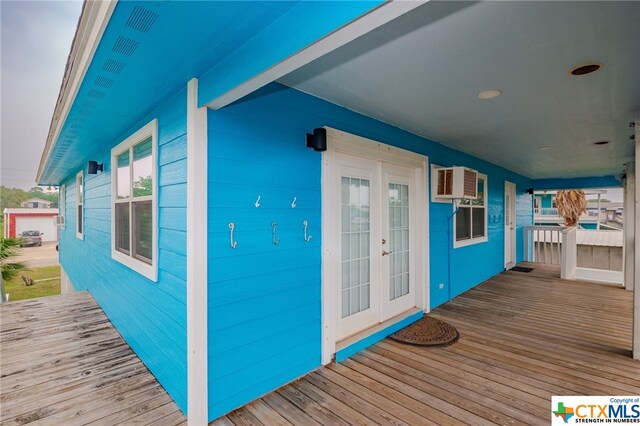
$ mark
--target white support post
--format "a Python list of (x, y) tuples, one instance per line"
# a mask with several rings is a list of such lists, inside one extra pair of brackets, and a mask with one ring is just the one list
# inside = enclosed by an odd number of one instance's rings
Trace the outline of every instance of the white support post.
[(634, 204), (635, 190), (635, 162), (630, 162), (625, 165), (624, 200), (624, 204), (623, 208), (624, 214), (623, 231), (624, 241), (624, 245), (623, 249), (624, 253), (624, 284), (626, 289), (630, 291), (634, 290), (634, 270), (635, 248), (634, 240), (635, 230)]
[(561, 278), (568, 280), (575, 280), (577, 261), (576, 226), (568, 227), (562, 230), (561, 266)]
[(187, 415), (189, 425), (206, 425), (208, 421), (207, 307), (207, 212), (207, 184), (208, 178), (207, 145), (207, 107), (198, 108), (198, 79), (193, 79), (188, 82), (187, 99), (187, 301)]
[[(640, 286), (634, 286), (633, 309), (633, 358), (640, 361)], [(640, 185), (635, 185), (635, 198), (632, 206), (629, 212), (624, 212), (625, 218), (632, 215), (634, 218), (634, 225), (640, 223), (640, 207), (638, 203), (640, 199)], [(634, 280), (635, 278), (635, 271), (640, 271), (640, 226), (634, 226)], [(638, 161), (640, 154), (640, 119), (636, 119), (635, 124), (635, 176), (640, 175), (640, 161)]]
[(598, 193), (597, 210), (597, 230), (600, 230), (600, 224), (601, 218), (600, 220), (601, 208), (601, 195), (602, 194)]
[(67, 294), (71, 294), (76, 292), (76, 290), (68, 276), (64, 270), (65, 269), (61, 267), (61, 294), (65, 295)]

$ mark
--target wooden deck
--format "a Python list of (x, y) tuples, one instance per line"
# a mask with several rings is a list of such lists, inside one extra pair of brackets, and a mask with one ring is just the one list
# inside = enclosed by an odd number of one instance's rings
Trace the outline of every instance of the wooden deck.
[(136, 424), (176, 425), (185, 423), (186, 419), (165, 391), (124, 341), (89, 294), (82, 292), (67, 296), (57, 296), (3, 304), (0, 309), (0, 424), (66, 425), (97, 424), (101, 425)]
[(456, 325), (461, 335), (458, 342), (446, 348), (422, 348), (403, 345), (387, 339), (343, 362), (325, 367), (217, 420), (215, 425), (296, 425), (383, 424), (387, 425), (460, 424), (550, 424), (551, 395), (640, 395), (640, 362), (631, 360), (632, 293), (613, 286), (560, 280), (558, 267), (534, 264), (532, 273), (505, 272), (435, 310), (432, 315)]

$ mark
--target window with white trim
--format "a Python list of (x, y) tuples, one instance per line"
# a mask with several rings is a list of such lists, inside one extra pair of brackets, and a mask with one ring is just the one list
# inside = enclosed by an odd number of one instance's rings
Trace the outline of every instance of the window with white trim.
[(460, 247), (487, 241), (487, 175), (478, 174), (478, 183), (477, 198), (472, 200), (466, 199), (461, 200), (453, 204), (456, 209), (454, 223), (454, 247)]
[(112, 187), (112, 257), (150, 279), (156, 281), (157, 249), (157, 220), (156, 143), (156, 121), (154, 120), (113, 149), (111, 157)]
[(77, 238), (82, 239), (84, 238), (83, 234), (84, 226), (84, 219), (83, 215), (84, 211), (83, 207), (84, 205), (84, 187), (83, 172), (82, 170), (76, 174), (76, 234)]
[(66, 186), (62, 184), (59, 188), (58, 214), (59, 218), (59, 227), (64, 230), (65, 228), (66, 205)]

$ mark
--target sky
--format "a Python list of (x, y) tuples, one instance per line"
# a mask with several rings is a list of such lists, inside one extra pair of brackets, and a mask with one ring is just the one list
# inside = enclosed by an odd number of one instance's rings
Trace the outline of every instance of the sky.
[(28, 189), (36, 185), (35, 179), (62, 80), (64, 70), (82, 6), (82, 1), (12, 1), (0, 0), (0, 184), (9, 187)]

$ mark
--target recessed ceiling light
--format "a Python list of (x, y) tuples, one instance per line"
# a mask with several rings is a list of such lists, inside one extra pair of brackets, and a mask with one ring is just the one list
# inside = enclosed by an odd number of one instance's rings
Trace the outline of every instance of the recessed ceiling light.
[(604, 140), (602, 141), (594, 142), (594, 145), (605, 145), (609, 143), (609, 141)]
[(594, 72), (600, 69), (603, 65), (604, 64), (598, 63), (592, 63), (588, 64), (582, 65), (581, 66), (574, 68), (570, 70), (570, 74), (575, 76), (579, 76), (589, 74)]
[(548, 146), (543, 146), (539, 148), (539, 151), (547, 151), (552, 149), (552, 146), (550, 146), (546, 145)]
[(491, 89), (493, 90), (488, 90), (481, 92), (478, 94), (478, 98), (483, 99), (489, 99), (494, 98), (501, 95), (502, 91), (495, 89)]

